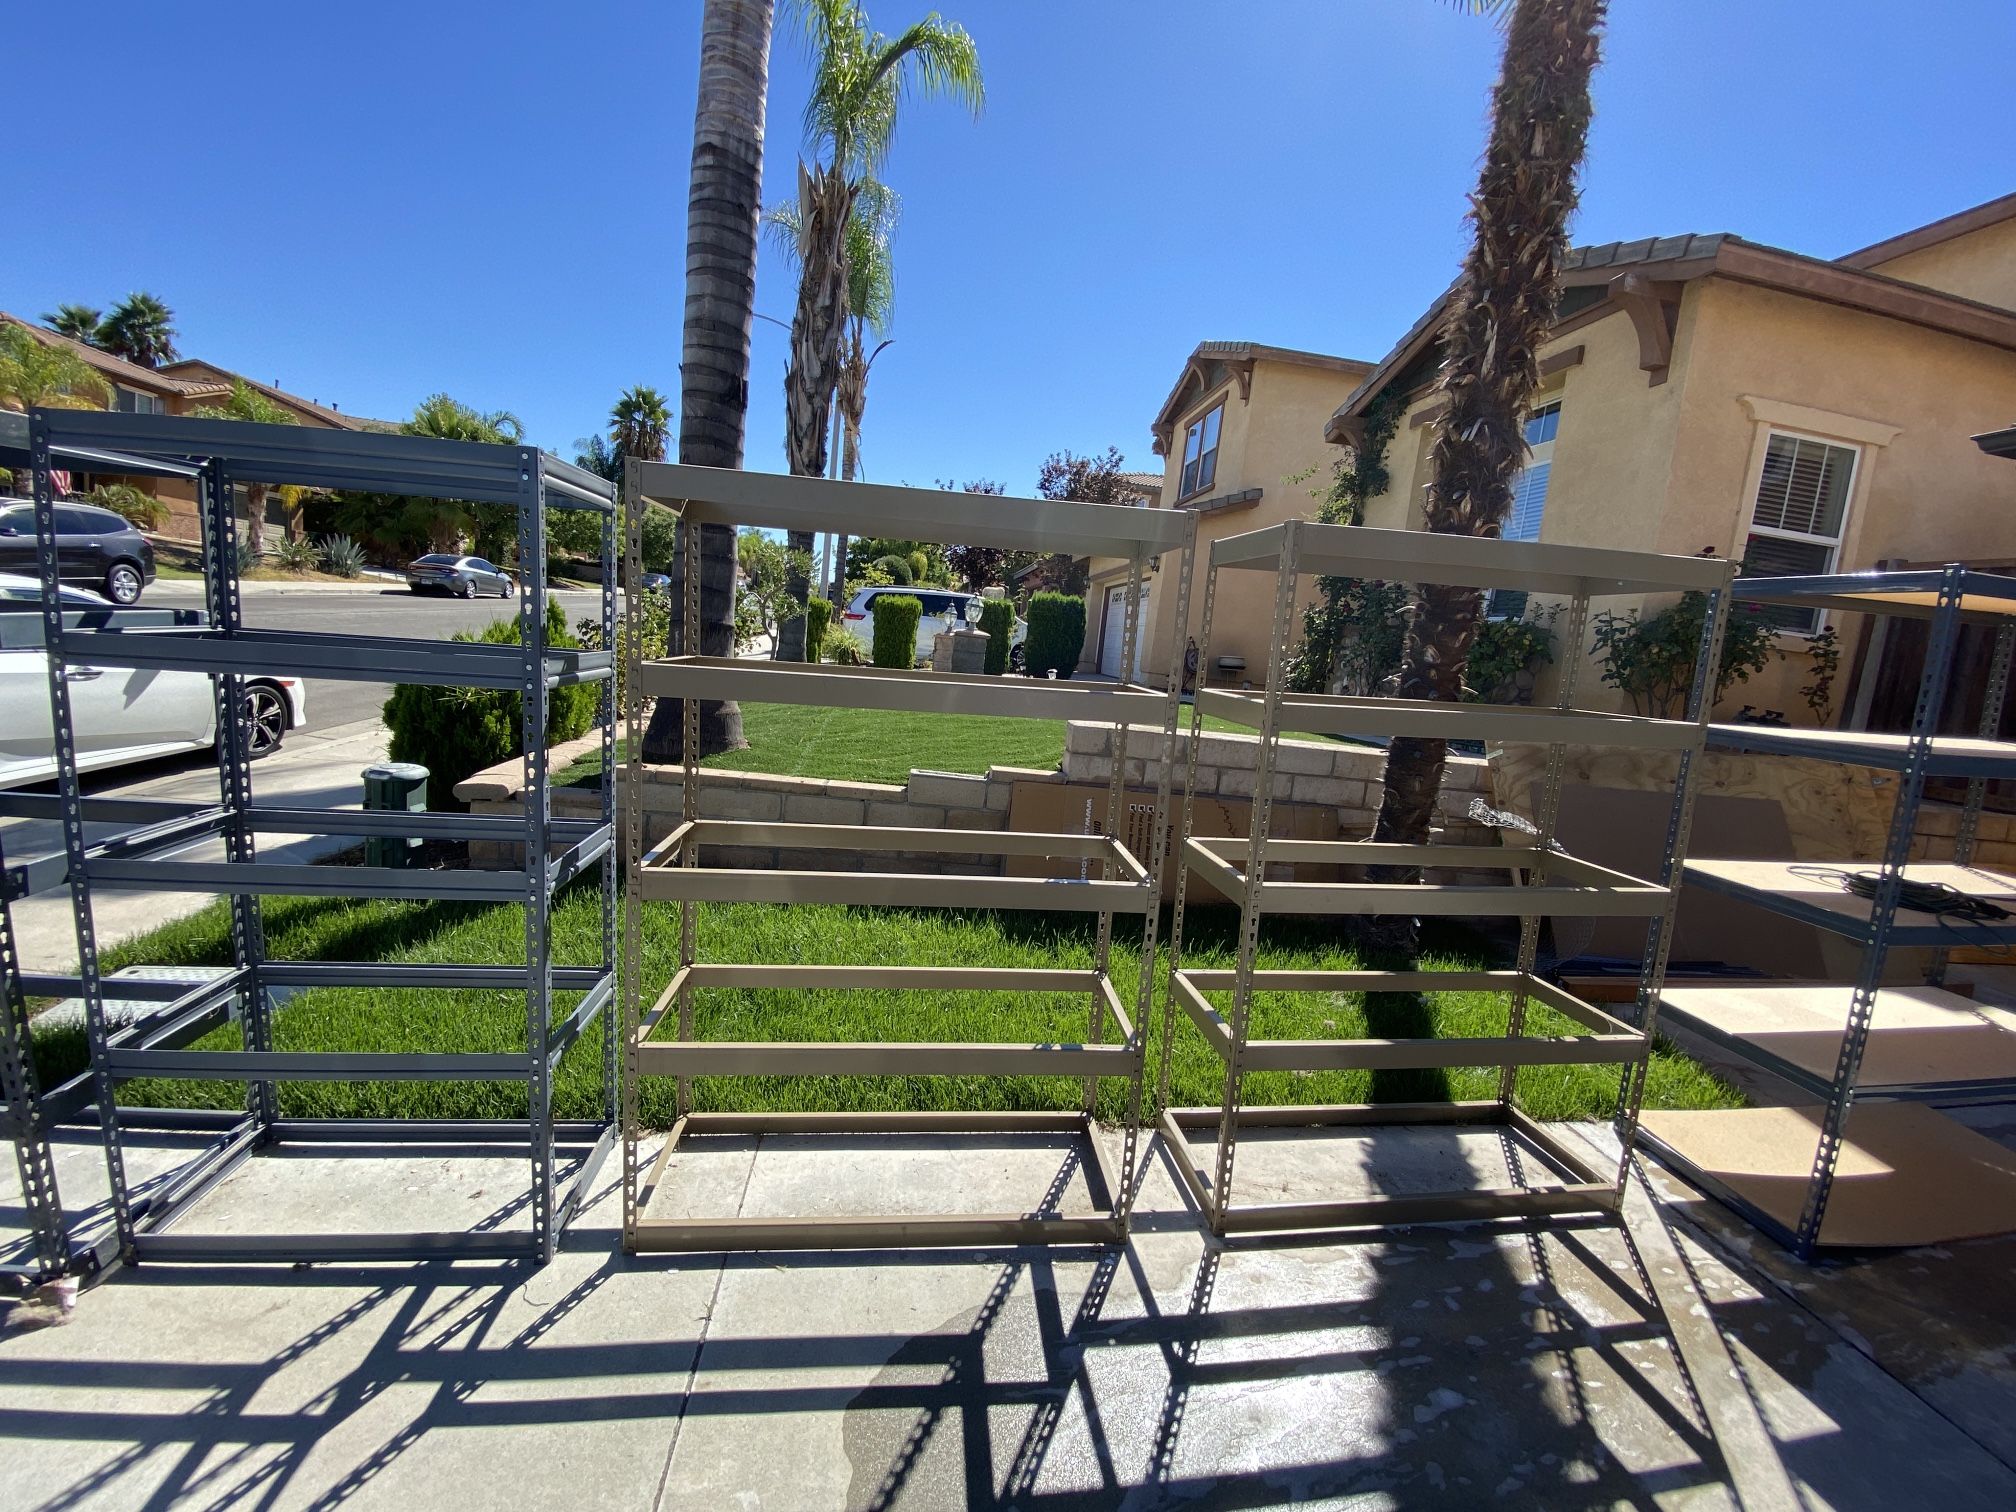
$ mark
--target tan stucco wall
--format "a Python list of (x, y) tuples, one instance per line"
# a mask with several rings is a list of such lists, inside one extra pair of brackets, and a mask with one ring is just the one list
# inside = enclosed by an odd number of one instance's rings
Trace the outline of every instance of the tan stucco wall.
[[(2016, 465), (1981, 454), (1968, 437), (2016, 419), (2016, 354), (1904, 323), (1746, 284), (1711, 278), (1686, 285), (1667, 381), (1653, 385), (1639, 367), (1637, 335), (1619, 312), (1554, 338), (1542, 358), (1581, 344), (1585, 357), (1542, 390), (1564, 401), (1541, 537), (1544, 542), (1656, 550), (1677, 555), (1741, 553), (1766, 434), (1775, 427), (1858, 445), (1862, 458), (1846, 524), (1840, 569), (1853, 570), (1900, 558), (1926, 562), (2016, 555)], [(1410, 428), (1404, 417), (1389, 453), (1392, 487), (1367, 510), (1369, 525), (1419, 528), (1432, 426)], [(1798, 723), (1813, 719), (1796, 690), (1810, 675), (1804, 659), (1778, 662), (1730, 692), (1725, 713), (1746, 703), (1783, 711)], [(1595, 707), (1622, 706), (1586, 660), (1578, 702)], [(1836, 616), (1844, 657), (1836, 713), (1860, 627), (1856, 616)], [(1616, 599), (1592, 606), (1622, 612), (1642, 604)], [(1424, 394), (1409, 409), (1410, 418), (1435, 402)], [(1556, 680), (1543, 677), (1539, 697), (1552, 698)], [(1795, 653), (1805, 643), (1788, 635), (1778, 644)]]
[(2007, 221), (1869, 267), (1871, 271), (2005, 308), (2016, 308), (2016, 221)]

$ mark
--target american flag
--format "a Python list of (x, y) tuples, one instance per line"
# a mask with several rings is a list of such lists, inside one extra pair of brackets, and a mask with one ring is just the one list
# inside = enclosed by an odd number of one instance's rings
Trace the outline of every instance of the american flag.
[(60, 497), (68, 496), (71, 490), (71, 474), (65, 470), (56, 470), (52, 469), (49, 474), (53, 493)]

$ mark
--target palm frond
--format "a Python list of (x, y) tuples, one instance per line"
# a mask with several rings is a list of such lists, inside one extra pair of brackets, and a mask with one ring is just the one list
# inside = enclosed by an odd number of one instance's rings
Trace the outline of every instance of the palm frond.
[(893, 321), (894, 285), (893, 239), (901, 211), (900, 197), (885, 184), (870, 178), (862, 184), (847, 231), (849, 316), (864, 322), (878, 337), (884, 335)]

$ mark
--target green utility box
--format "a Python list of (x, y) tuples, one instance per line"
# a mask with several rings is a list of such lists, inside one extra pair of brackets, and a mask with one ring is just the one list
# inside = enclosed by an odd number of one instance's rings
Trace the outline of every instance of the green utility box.
[[(425, 766), (413, 763), (384, 763), (363, 769), (365, 811), (425, 812), (429, 772)], [(419, 836), (374, 835), (367, 840), (367, 865), (374, 867), (407, 867), (416, 863), (423, 842)]]

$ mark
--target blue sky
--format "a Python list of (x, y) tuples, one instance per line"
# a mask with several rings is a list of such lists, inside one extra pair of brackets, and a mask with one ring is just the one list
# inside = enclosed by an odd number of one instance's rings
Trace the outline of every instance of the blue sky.
[[(461, 0), (193, 6), (25, 6), (9, 20), (16, 124), (0, 263), (0, 308), (31, 317), (67, 298), (102, 304), (144, 286), (175, 306), (185, 351), (357, 412), (399, 418), (433, 390), (523, 416), (535, 441), (562, 449), (598, 425), (622, 386), (647, 381), (676, 397), (686, 188), (698, 39), (698, 0), (477, 5)], [(978, 123), (945, 103), (911, 101), (886, 175), (904, 198), (894, 344), (875, 368), (864, 440), (869, 477), (890, 482), (991, 477), (1027, 493), (1047, 452), (1120, 446), (1134, 467), (1154, 466), (1146, 427), (1197, 340), (1247, 339), (1376, 359), (1455, 272), (1499, 40), (1492, 26), (1432, 0), (941, 1), (978, 39), (990, 98)], [(1722, 230), (1830, 256), (2016, 188), (2007, 147), (2007, 60), (2016, 49), (2016, 9), (2005, 0), (1777, 5), (1747, 0), (1617, 0), (1598, 97), (1578, 240)], [(766, 199), (790, 192), (807, 71), (802, 45), (781, 21), (772, 66)], [(747, 466), (782, 471), (783, 330), (757, 323)], [(792, 274), (765, 250), (757, 309), (788, 322)], [(70, 61), (118, 55), (115, 82), (81, 85)], [(876, 0), (874, 20), (893, 33), (926, 7)]]

